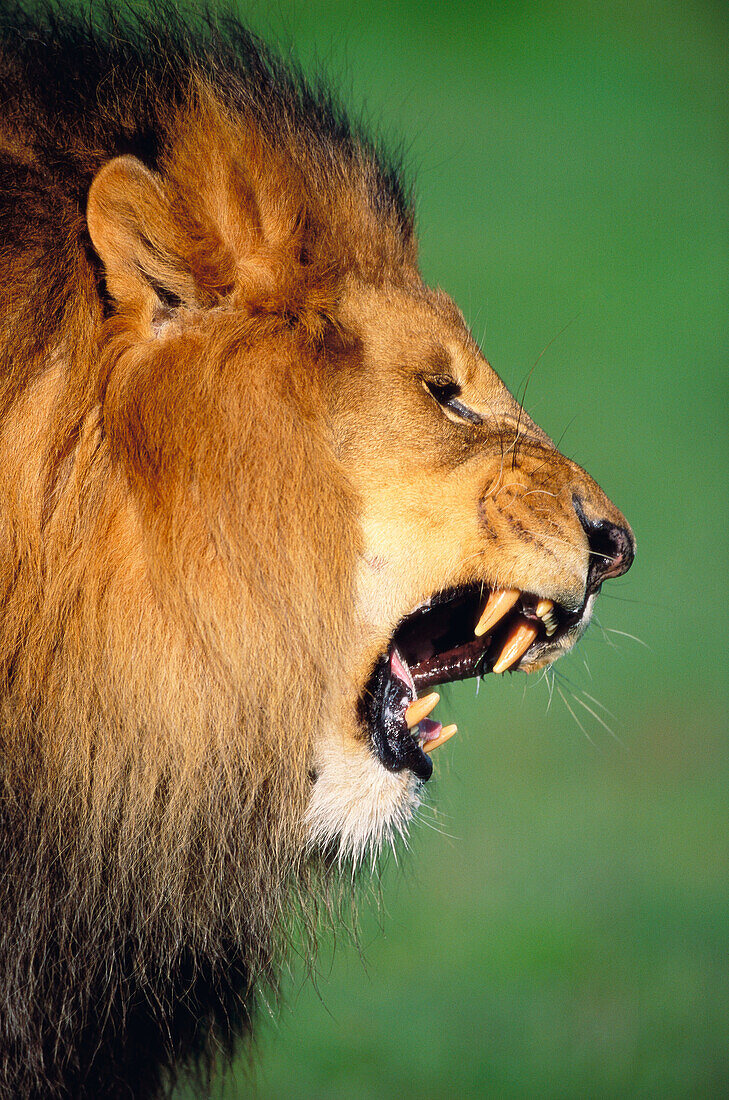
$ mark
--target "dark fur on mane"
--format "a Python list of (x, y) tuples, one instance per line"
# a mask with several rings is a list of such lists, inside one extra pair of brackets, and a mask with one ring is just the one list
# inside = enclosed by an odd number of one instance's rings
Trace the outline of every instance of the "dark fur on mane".
[[(89, 185), (100, 163), (114, 156), (130, 153), (155, 170), (168, 145), (170, 121), (184, 103), (195, 75), (202, 75), (232, 110), (252, 118), (274, 146), (284, 134), (307, 147), (324, 172), (350, 174), (363, 153), (370, 165), (369, 197), (380, 215), (395, 224), (406, 239), (412, 237), (414, 217), (409, 187), (404, 183), (401, 159), (369, 134), (363, 125), (350, 118), (322, 79), (312, 83), (292, 61), (285, 62), (234, 17), (200, 11), (185, 17), (177, 8), (158, 0), (141, 11), (101, 3), (74, 15), (54, 2), (27, 7), (11, 2), (0, 10), (0, 86), (3, 98), (0, 138), (0, 223), (3, 235), (2, 247), (10, 251), (21, 242), (29, 252), (28, 233), (36, 227), (40, 239), (35, 263), (46, 267), (32, 310), (40, 322), (21, 335), (32, 343), (36, 332), (46, 339), (49, 325), (59, 324), (67, 297), (61, 272), (44, 261), (44, 243), (48, 232), (62, 239), (85, 208)], [(16, 138), (24, 149), (24, 185), (21, 193)], [(2, 388), (9, 372), (0, 370), (0, 413), (3, 407)]]
[(26, 134), (30, 110), (34, 111), (33, 140), (55, 177), (62, 180), (83, 206), (86, 194), (79, 186), (79, 148), (103, 149), (106, 155), (133, 153), (154, 169), (158, 164), (170, 108), (183, 104), (192, 72), (201, 72), (234, 109), (255, 115), (257, 122), (274, 140), (281, 129), (293, 129), (303, 141), (313, 141), (319, 148), (319, 159), (333, 158), (345, 166), (365, 150), (377, 165), (379, 186), (376, 197), (384, 209), (396, 211), (405, 229), (411, 229), (412, 209), (400, 162), (347, 113), (323, 80), (311, 82), (290, 58), (285, 62), (236, 18), (197, 10), (188, 16), (160, 0), (138, 11), (95, 3), (86, 14), (73, 15), (54, 4), (33, 6), (32, 12), (12, 3), (2, 6), (0, 25), (3, 50), (0, 67), (6, 123), (13, 121)]
[[(0, 481), (0, 646), (0, 1096), (3, 1100), (155, 1096), (171, 1084), (179, 1066), (207, 1066), (248, 1027), (256, 984), (265, 980), (289, 896), (307, 897), (300, 830), (307, 791), (304, 744), (281, 749), (282, 775), (273, 776), (261, 743), (317, 721), (323, 671), (343, 660), (353, 543), (346, 532), (352, 505), (323, 462), (317, 436), (299, 440), (295, 414), (307, 401), (306, 385), (290, 385), (284, 397), (297, 404), (290, 416), (281, 404), (268, 455), (281, 438), (282, 464), (296, 451), (298, 485), (282, 467), (281, 479), (292, 484), (291, 507), (270, 518), (251, 480), (250, 503), (263, 525), (254, 581), (268, 597), (259, 625), (265, 645), (287, 662), (288, 695), (265, 665), (257, 671), (262, 699), (271, 699), (280, 733), (267, 729), (267, 717), (242, 678), (230, 687), (224, 624), (202, 655), (166, 634), (162, 613), (139, 625), (127, 603), (103, 502), (120, 484), (103, 427), (94, 418), (99, 335), (112, 310), (84, 220), (90, 184), (102, 164), (129, 153), (153, 170), (165, 163), (177, 114), (200, 76), (232, 118), (250, 120), (271, 146), (306, 151), (308, 180), (353, 181), (392, 249), (413, 247), (411, 206), (397, 167), (346, 116), (329, 93), (283, 63), (233, 18), (184, 18), (163, 4), (118, 16), (108, 10), (74, 17), (54, 5), (30, 12), (12, 4), (2, 8), (0, 62), (0, 439), (19, 460), (18, 472)], [(311, 542), (331, 540), (301, 564), (280, 566), (295, 537), (284, 533), (287, 515), (298, 507), (296, 493), (314, 492), (331, 525), (312, 525)], [(200, 621), (195, 576), (187, 589), (168, 598), (192, 636)], [(201, 748), (193, 759), (174, 738), (190, 721)], [(172, 669), (163, 708), (155, 661)], [(93, 573), (93, 550), (104, 537), (105, 570)], [(251, 734), (243, 749), (234, 741), (243, 716)], [(94, 633), (105, 612), (113, 619), (109, 635)], [(258, 390), (253, 387), (245, 412), (253, 421)], [(182, 526), (164, 543), (173, 558)], [(59, 361), (65, 373), (62, 389), (52, 378)], [(36, 484), (46, 496), (35, 517)], [(41, 423), (50, 425), (35, 444), (31, 435)], [(242, 457), (235, 475), (250, 476)], [(195, 789), (188, 799), (180, 775)], [(262, 320), (264, 336), (275, 322)]]

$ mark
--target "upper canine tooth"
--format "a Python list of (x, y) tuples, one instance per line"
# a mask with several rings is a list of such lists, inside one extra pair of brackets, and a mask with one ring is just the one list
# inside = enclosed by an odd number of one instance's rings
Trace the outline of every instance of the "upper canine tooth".
[(503, 590), (491, 592), (474, 631), (476, 636), (482, 636), (498, 623), (516, 603), (522, 594), (519, 590)]
[(428, 716), (440, 700), (440, 696), (437, 692), (433, 692), (414, 701), (410, 704), (405, 712), (405, 718), (408, 729), (412, 729)]
[(515, 625), (510, 632), (499, 656), (492, 669), (493, 673), (500, 673), (505, 671), (515, 664), (526, 651), (538, 633), (538, 628), (531, 622), (521, 619)]

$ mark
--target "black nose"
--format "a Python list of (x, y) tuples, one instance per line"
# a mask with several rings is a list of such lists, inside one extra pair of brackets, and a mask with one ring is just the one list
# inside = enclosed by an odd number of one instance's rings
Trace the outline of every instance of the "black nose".
[(635, 544), (633, 536), (628, 530), (605, 519), (590, 519), (585, 514), (579, 498), (573, 498), (575, 510), (587, 535), (590, 551), (590, 559), (587, 581), (587, 595), (597, 592), (604, 580), (623, 575), (631, 567), (635, 554)]

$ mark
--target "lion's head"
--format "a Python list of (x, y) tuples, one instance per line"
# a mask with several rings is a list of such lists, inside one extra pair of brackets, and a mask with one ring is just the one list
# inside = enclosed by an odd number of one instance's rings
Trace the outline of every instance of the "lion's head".
[(358, 528), (362, 546), (356, 566), (357, 630), (351, 644), (352, 683), (341, 719), (314, 747), (316, 777), (308, 817), (315, 838), (341, 846), (356, 857), (407, 825), (420, 784), (431, 775), (430, 751), (443, 742), (441, 725), (425, 717), (437, 699), (428, 694), (422, 706), (410, 706), (417, 694), (445, 682), (508, 669), (538, 670), (570, 649), (586, 629), (601, 582), (628, 570), (634, 554), (633, 538), (624, 518), (585, 471), (563, 456), (516, 402), (485, 359), (452, 301), (444, 293), (426, 288), (407, 268), (400, 277), (376, 283), (350, 277), (340, 298), (337, 324), (344, 335), (342, 351), (330, 361), (330, 414), (336, 453), (359, 501)]
[[(0, 658), (5, 847), (1, 908), (9, 920), (0, 967), (11, 1028), (2, 1070), (15, 1089), (101, 1089), (108, 1064), (141, 1094), (157, 1085), (159, 1065), (204, 1045), (205, 1023), (231, 1019), (231, 1000), (266, 968), (272, 928), (314, 850), (357, 862), (405, 829), (432, 769), (430, 752), (449, 735), (415, 696), (442, 682), (509, 668), (539, 669), (569, 649), (585, 630), (601, 583), (629, 568), (635, 548), (627, 522), (585, 472), (563, 456), (503, 387), (449, 297), (422, 284), (411, 210), (397, 175), (346, 121), (239, 30), (233, 48), (171, 36), (150, 54), (131, 31), (87, 41), (75, 26), (55, 27), (56, 55), (37, 51), (26, 33), (22, 64), (6, 60), (1, 72), (7, 114), (1, 135), (12, 164), (4, 210), (2, 369), (0, 376)], [(145, 1050), (127, 1041), (134, 1012), (155, 1023)]]

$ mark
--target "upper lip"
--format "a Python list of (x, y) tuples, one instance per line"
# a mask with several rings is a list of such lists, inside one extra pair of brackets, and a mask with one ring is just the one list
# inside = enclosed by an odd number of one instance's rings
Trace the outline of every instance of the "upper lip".
[(494, 671), (498, 673), (532, 660), (557, 645), (583, 618), (586, 600), (575, 611), (536, 594), (517, 590), (491, 590), (479, 583), (438, 592), (401, 620), (377, 662), (359, 703), (369, 726), (373, 747), (383, 764), (394, 771), (407, 767), (422, 779), (428, 779), (433, 769), (427, 752), (444, 738), (441, 724), (426, 720), (408, 721), (408, 711), (418, 690)]

